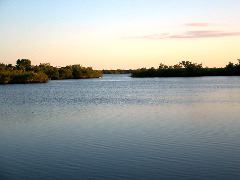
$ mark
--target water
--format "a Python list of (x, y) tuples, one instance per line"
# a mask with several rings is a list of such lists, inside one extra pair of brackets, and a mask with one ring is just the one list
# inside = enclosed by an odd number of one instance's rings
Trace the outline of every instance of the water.
[(46, 84), (12, 85), (0, 86), (0, 179), (78, 179), (240, 179), (240, 174), (240, 77), (212, 77), (190, 78), (158, 78), (134, 79), (124, 75), (107, 75), (100, 79), (52, 81)]

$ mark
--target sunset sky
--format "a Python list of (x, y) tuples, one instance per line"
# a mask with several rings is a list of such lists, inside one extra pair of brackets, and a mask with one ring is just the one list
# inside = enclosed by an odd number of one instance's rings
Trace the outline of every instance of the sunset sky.
[(41, 62), (48, 62), (55, 66), (63, 66), (71, 64), (80, 64), (84, 66), (91, 66), (97, 69), (133, 68), (157, 66), (162, 62), (168, 65), (176, 64), (180, 61), (187, 60), (198, 62), (210, 67), (217, 66), (224, 66), (227, 62), (231, 61), (235, 62), (240, 56), (240, 0), (234, 0), (126, 0), (43, 0), (39, 1), (31, 0), (0, 0), (0, 62), (14, 64), (18, 58), (26, 58), (31, 59), (33, 64), (38, 64)]

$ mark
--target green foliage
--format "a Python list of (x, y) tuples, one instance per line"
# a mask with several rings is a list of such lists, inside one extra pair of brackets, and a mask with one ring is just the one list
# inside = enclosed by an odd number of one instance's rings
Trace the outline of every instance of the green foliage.
[(116, 70), (102, 70), (103, 74), (129, 74), (133, 71), (131, 69), (127, 70), (118, 69)]
[(56, 67), (51, 66), (49, 63), (44, 63), (46, 64), (41, 64), (37, 67), (34, 68), (36, 69), (34, 70), (43, 72), (48, 75), (49, 79), (55, 80), (66, 79), (75, 79), (94, 78), (98, 78), (102, 76), (102, 75), (101, 71), (94, 70), (90, 67), (83, 67), (80, 65), (75, 65), (63, 67), (58, 68)]
[(79, 79), (94, 78), (98, 78), (102, 76), (102, 73), (103, 72), (94, 70), (90, 67), (83, 67), (80, 65), (73, 65), (71, 66), (72, 72), (72, 77), (75, 79)]
[(37, 73), (31, 71), (13, 70), (15, 71), (4, 70), (2, 71), (0, 71), (0, 84), (8, 84), (29, 83), (44, 83), (48, 81), (48, 76), (45, 74), (41, 72)]
[(72, 68), (69, 66), (65, 66), (67, 67), (62, 67), (58, 70), (59, 72), (59, 79), (72, 79), (73, 77), (72, 72)]
[(0, 84), (7, 84), (11, 81), (10, 72), (9, 71), (1, 70), (0, 73)]
[(31, 65), (31, 61), (27, 59), (18, 59), (16, 63), (16, 66), (12, 66), (11, 64), (7, 65), (0, 63), (0, 84), (17, 83), (38, 83), (47, 82), (49, 78), (50, 79), (54, 80), (65, 79), (75, 79), (94, 78), (98, 78), (102, 76), (102, 71), (93, 70), (91, 67), (83, 67), (80, 65), (75, 65), (71, 66), (61, 67), (60, 68), (51, 66), (49, 63), (45, 63), (41, 64), (38, 66), (33, 66)]
[(240, 61), (238, 58), (238, 64), (234, 64), (231, 62), (230, 61), (228, 65), (226, 65), (225, 69), (226, 73), (228, 73), (230, 75), (240, 75)]
[(240, 74), (240, 60), (238, 60), (238, 64), (234, 64), (230, 62), (225, 68), (203, 68), (202, 64), (193, 63), (189, 61), (183, 61), (173, 66), (168, 66), (161, 63), (158, 68), (158, 69), (153, 68), (153, 67), (148, 69), (144, 68), (138, 69), (132, 72), (132, 77), (185, 77), (206, 76), (239, 76)]
[(6, 69), (6, 65), (2, 63), (0, 63), (0, 70), (5, 70)]
[(28, 71), (31, 70), (31, 61), (28, 59), (18, 59), (16, 63), (16, 66), (18, 70), (24, 70)]
[(40, 70), (41, 71), (48, 75), (49, 79), (55, 80), (59, 79), (59, 75), (58, 68), (52, 66), (48, 63), (43, 63), (42, 65), (42, 62), (39, 66)]

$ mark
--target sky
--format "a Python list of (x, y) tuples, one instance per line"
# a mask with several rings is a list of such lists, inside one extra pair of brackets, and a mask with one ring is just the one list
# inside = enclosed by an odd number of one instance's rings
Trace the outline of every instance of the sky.
[(54, 66), (62, 66), (74, 64), (80, 64), (84, 66), (90, 66), (96, 69), (132, 69), (144, 67), (157, 67), (161, 63), (172, 65), (184, 60), (187, 60), (199, 63), (209, 67), (224, 67), (229, 61), (236, 62), (240, 57), (240, 0), (234, 0), (125, 0), (43, 0), (39, 1), (29, 0), (0, 0), (0, 62), (15, 64), (17, 59), (27, 58), (31, 60), (32, 64), (49, 63)]

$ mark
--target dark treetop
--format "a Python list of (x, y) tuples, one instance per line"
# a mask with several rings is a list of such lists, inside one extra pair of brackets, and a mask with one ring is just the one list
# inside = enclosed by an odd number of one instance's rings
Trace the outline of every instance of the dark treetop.
[(239, 59), (237, 64), (234, 64), (230, 62), (223, 68), (213, 68), (203, 67), (202, 64), (193, 63), (189, 61), (183, 61), (173, 66), (168, 66), (161, 63), (157, 69), (153, 68), (154, 67), (147, 69), (148, 68), (143, 68), (135, 70), (132, 73), (132, 77), (187, 77), (208, 76), (239, 76), (240, 74), (240, 59)]

